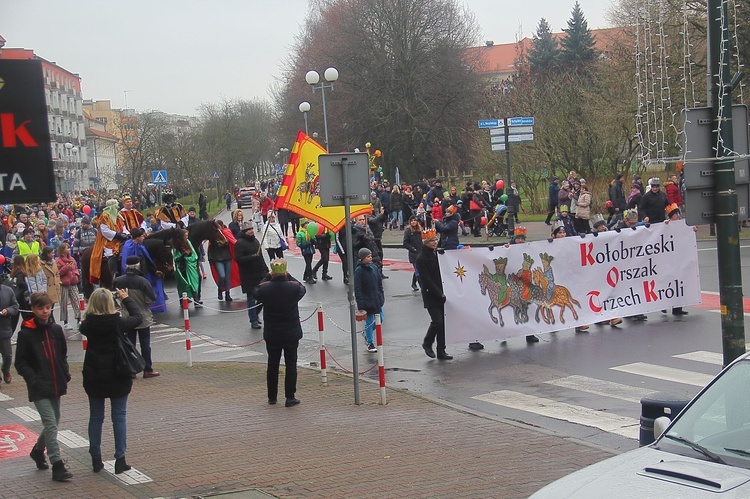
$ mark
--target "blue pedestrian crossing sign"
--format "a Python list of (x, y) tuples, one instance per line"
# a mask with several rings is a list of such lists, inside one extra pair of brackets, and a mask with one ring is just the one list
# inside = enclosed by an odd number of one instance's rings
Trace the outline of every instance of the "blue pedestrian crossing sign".
[(167, 170), (159, 170), (157, 171), (152, 171), (152, 183), (155, 185), (165, 185), (168, 183), (167, 178)]
[(218, 172), (216, 171), (214, 171), (212, 175), (213, 179), (219, 179), (220, 177)]

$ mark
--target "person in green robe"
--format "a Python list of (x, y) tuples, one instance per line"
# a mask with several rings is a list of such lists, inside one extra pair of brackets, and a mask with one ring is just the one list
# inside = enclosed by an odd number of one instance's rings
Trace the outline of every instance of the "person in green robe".
[(187, 293), (187, 297), (193, 300), (196, 305), (201, 305), (199, 289), (200, 278), (197, 265), (198, 255), (188, 238), (188, 234), (187, 230), (181, 230), (182, 237), (173, 238), (172, 242), (174, 263), (174, 270), (178, 293), (181, 298), (183, 293)]
[(505, 270), (508, 259), (506, 258), (498, 258), (493, 260), (495, 265), (496, 273), (489, 275), (491, 279), (498, 284), (498, 304), (503, 303), (506, 297), (508, 289), (507, 286), (507, 277)]

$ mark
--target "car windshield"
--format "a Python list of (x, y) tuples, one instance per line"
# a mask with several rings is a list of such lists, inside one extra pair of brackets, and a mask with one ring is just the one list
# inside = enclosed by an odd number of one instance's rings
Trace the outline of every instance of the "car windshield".
[(744, 360), (736, 363), (703, 392), (660, 439), (656, 444), (662, 450), (750, 469), (750, 360)]

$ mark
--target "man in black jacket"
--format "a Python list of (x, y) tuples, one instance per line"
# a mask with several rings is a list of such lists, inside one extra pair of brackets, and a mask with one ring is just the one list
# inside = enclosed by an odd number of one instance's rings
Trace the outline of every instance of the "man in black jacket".
[(446, 353), (444, 314), (444, 306), (446, 299), (443, 290), (438, 259), (436, 251), (437, 245), (437, 238), (434, 230), (423, 231), (423, 248), (416, 261), (416, 266), (421, 289), (424, 306), (428, 311), (431, 321), (422, 345), (427, 357), (436, 358), (432, 345), (437, 338), (437, 358), (443, 360), (450, 360), (454, 358)]
[(384, 255), (382, 244), (382, 236), (384, 229), (383, 223), (387, 218), (387, 213), (383, 207), (381, 207), (378, 215), (371, 215), (367, 217), (367, 223), (372, 235), (379, 257), (376, 263), (380, 270), (381, 278), (385, 280), (389, 278), (383, 274), (383, 267), (382, 262)]
[[(142, 322), (135, 328), (127, 331), (128, 338), (135, 346), (138, 338), (142, 355), (146, 364), (142, 378), (151, 378), (159, 376), (159, 372), (153, 370), (150, 340), (150, 327), (153, 322), (153, 315), (150, 307), (156, 300), (156, 295), (151, 284), (143, 275), (141, 271), (141, 258), (132, 254), (126, 260), (125, 275), (115, 278), (113, 285), (115, 289), (128, 289), (129, 295), (143, 318)], [(123, 317), (129, 317), (128, 308), (124, 306), (121, 311)]]
[(645, 223), (655, 223), (664, 222), (666, 215), (665, 209), (668, 204), (668, 200), (666, 194), (660, 190), (660, 181), (657, 177), (649, 179), (649, 191), (643, 195), (639, 203), (638, 212)]
[(306, 287), (287, 273), (287, 262), (283, 259), (271, 260), (271, 274), (266, 276), (254, 290), (253, 297), (265, 306), (263, 312), (265, 323), (263, 335), (268, 355), (267, 378), (268, 404), (277, 404), (279, 367), (282, 351), (286, 365), (285, 386), (286, 407), (293, 407), (301, 402), (296, 398), (297, 368), (297, 353), (299, 341), (303, 336), (299, 315), (298, 302), (305, 296)]
[(366, 215), (358, 215), (355, 220), (355, 225), (352, 226), (352, 234), (353, 256), (355, 259), (360, 249), (365, 248), (369, 249), (372, 253), (373, 262), (382, 272), (382, 261), (370, 226), (368, 226)]
[(262, 303), (257, 308), (253, 292), (255, 288), (268, 273), (268, 269), (260, 251), (260, 243), (255, 236), (254, 228), (252, 224), (248, 223), (240, 232), (239, 236), (235, 245), (235, 261), (237, 262), (240, 275), (242, 290), (247, 296), (248, 317), (251, 324), (252, 329), (261, 329), (261, 323), (259, 320), (259, 314), (262, 309)]

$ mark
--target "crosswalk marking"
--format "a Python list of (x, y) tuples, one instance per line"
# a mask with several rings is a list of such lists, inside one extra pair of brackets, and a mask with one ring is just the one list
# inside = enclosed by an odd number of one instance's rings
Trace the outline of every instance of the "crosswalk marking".
[(115, 460), (103, 461), (105, 471), (111, 474), (116, 478), (125, 484), (130, 485), (135, 485), (154, 481), (150, 477), (139, 471), (133, 468), (120, 474), (115, 474), (114, 466)]
[(89, 446), (89, 441), (85, 438), (70, 430), (58, 430), (58, 438), (59, 442), (65, 445), (70, 448), (85, 448)]
[(171, 327), (167, 327), (165, 328), (161, 328), (154, 331), (152, 329), (152, 333), (156, 333), (160, 335), (161, 337), (161, 333), (178, 332), (183, 332), (184, 334), (184, 328)]
[(42, 420), (39, 414), (34, 408), (28, 406), (17, 407), (9, 408), (8, 410), (22, 419), (27, 422), (38, 421)]
[(663, 366), (639, 362), (634, 363), (610, 368), (610, 369), (622, 372), (679, 383), (702, 387), (709, 383), (714, 377), (714, 375), (706, 374)]
[(217, 348), (201, 352), (202, 354), (223, 353), (227, 353), (238, 350), (235, 348), (231, 348), (225, 347), (223, 348)]
[(596, 410), (512, 391), (503, 390), (471, 397), (474, 399), (510, 408), (538, 414), (547, 417), (596, 428), (611, 433), (634, 439), (638, 437), (639, 427), (639, 421), (631, 418)]
[(723, 356), (719, 353), (704, 351), (696, 351), (682, 354), (675, 355), (672, 357), (676, 358), (694, 361), (709, 364), (723, 366)]
[(619, 383), (576, 375), (572, 375), (564, 378), (555, 379), (544, 382), (551, 385), (575, 390), (602, 396), (614, 398), (633, 403), (640, 403), (641, 399), (654, 393), (654, 391), (644, 389), (621, 384)]
[(0, 401), (9, 401), (14, 399), (8, 395), (4, 394), (5, 393), (0, 393)]

